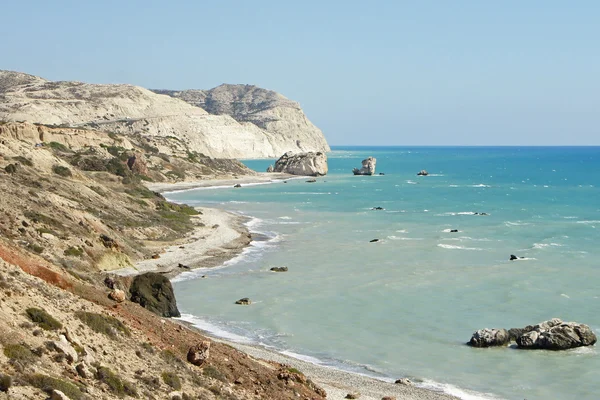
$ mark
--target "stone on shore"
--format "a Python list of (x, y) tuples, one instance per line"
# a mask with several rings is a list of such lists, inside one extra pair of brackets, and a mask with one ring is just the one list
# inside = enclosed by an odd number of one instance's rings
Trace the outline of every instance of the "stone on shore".
[(414, 385), (412, 381), (407, 378), (401, 378), (397, 380), (396, 379), (395, 384), (399, 384), (408, 386), (412, 386)]
[(289, 150), (277, 160), (273, 169), (273, 172), (281, 172), (294, 175), (311, 176), (323, 176), (327, 174), (328, 170), (327, 157), (324, 153), (318, 152), (299, 153), (295, 154)]
[(362, 161), (362, 167), (359, 169), (354, 167), (353, 171), (352, 171), (354, 175), (373, 175), (375, 174), (376, 162), (376, 158), (372, 157), (368, 157), (368, 158)]
[(502, 346), (508, 344), (510, 337), (508, 331), (505, 329), (492, 329), (486, 328), (474, 332), (468, 344), (474, 347), (483, 347)]
[(181, 317), (180, 313), (177, 307), (176, 301), (171, 283), (166, 277), (160, 274), (152, 272), (148, 272), (137, 276), (133, 279), (129, 290), (131, 295), (131, 301), (135, 302), (152, 312), (163, 317)]

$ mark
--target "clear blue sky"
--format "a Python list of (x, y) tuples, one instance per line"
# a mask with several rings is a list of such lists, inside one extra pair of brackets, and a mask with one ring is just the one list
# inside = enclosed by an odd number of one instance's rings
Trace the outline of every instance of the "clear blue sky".
[(272, 89), (300, 102), (309, 118), (323, 130), (330, 144), (367, 145), (569, 145), (600, 144), (600, 2), (596, 1), (388, 1), (226, 1), (24, 1), (4, 1), (0, 26), (0, 68), (25, 72), (55, 80), (76, 80), (99, 83), (131, 83), (150, 88), (210, 88), (223, 83), (246, 83)]

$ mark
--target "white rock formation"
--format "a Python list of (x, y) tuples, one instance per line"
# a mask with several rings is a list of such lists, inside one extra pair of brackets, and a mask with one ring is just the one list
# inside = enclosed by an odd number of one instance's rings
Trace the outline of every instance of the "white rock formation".
[[(172, 147), (165, 144), (166, 140), (180, 141), (187, 150), (218, 158), (252, 158), (275, 157), (287, 151), (330, 151), (320, 130), (309, 121), (297, 104), (274, 92), (248, 86), (224, 85), (207, 92), (191, 90), (204, 100), (195, 105), (175, 97), (188, 97), (158, 94), (137, 86), (122, 84), (90, 84), (79, 82), (52, 82), (35, 76), (9, 71), (0, 71), (0, 121), (20, 121), (69, 127), (90, 128), (129, 135), (139, 135), (148, 139), (148, 143), (169, 154)], [(208, 112), (198, 105), (203, 105), (212, 111)]]
[(376, 158), (372, 157), (368, 157), (368, 158), (362, 161), (362, 169), (354, 168), (353, 171), (352, 171), (354, 175), (371, 175), (375, 174), (376, 160)]
[(312, 152), (295, 154), (291, 151), (286, 153), (276, 161), (273, 171), (305, 176), (323, 176), (328, 173), (327, 157), (324, 153), (318, 152)]

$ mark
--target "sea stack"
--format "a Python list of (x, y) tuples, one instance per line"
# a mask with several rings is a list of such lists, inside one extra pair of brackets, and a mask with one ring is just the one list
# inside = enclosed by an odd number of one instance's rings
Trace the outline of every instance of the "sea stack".
[(274, 172), (282, 172), (294, 175), (309, 176), (322, 176), (326, 175), (328, 171), (327, 156), (321, 152), (317, 152), (299, 153), (295, 154), (291, 151), (288, 151), (277, 160), (273, 169)]
[(368, 158), (362, 161), (362, 169), (354, 168), (353, 171), (352, 171), (354, 175), (374, 175), (375, 173), (376, 162), (376, 158), (372, 157), (368, 157)]

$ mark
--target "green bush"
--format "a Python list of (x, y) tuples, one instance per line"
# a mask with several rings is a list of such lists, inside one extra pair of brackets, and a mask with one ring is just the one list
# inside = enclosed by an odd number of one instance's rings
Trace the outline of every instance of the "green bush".
[(24, 380), (32, 386), (40, 389), (49, 394), (51, 394), (53, 390), (58, 390), (64, 393), (70, 400), (79, 400), (84, 399), (84, 395), (78, 387), (70, 382), (48, 376), (41, 374), (31, 374), (26, 376)]
[(68, 167), (66, 167), (59, 165), (55, 165), (51, 168), (54, 173), (63, 177), (70, 177), (72, 176), (72, 172), (71, 171)]
[(19, 163), (29, 167), (33, 167), (33, 162), (29, 159), (26, 158), (22, 156), (17, 156), (12, 158), (15, 160), (19, 162)]
[(15, 164), (9, 164), (4, 168), (6, 173), (12, 174), (16, 173), (17, 169), (17, 165)]
[(169, 372), (163, 372), (161, 375), (164, 382), (166, 384), (176, 390), (180, 390), (182, 386), (181, 383), (180, 379), (175, 373)]
[(107, 385), (112, 393), (116, 394), (119, 397), (125, 397), (126, 394), (132, 397), (138, 397), (137, 391), (134, 385), (130, 383), (122, 381), (114, 372), (107, 367), (99, 366), (96, 373), (96, 378)]
[(112, 158), (106, 165), (106, 167), (107, 171), (115, 175), (122, 176), (120, 177), (125, 177), (129, 175), (131, 173), (127, 167), (126, 167), (125, 163), (117, 158)]
[(4, 353), (7, 358), (14, 360), (19, 361), (25, 364), (29, 364), (35, 361), (36, 357), (32, 351), (26, 347), (20, 344), (9, 344), (4, 346)]
[(130, 331), (122, 322), (112, 316), (108, 316), (96, 313), (89, 312), (77, 311), (74, 315), (96, 332), (104, 334), (115, 340), (119, 331), (127, 336), (130, 336)]
[(65, 250), (63, 254), (66, 256), (79, 257), (80, 257), (84, 254), (84, 250), (82, 248), (76, 247), (69, 247), (69, 248)]
[(29, 249), (38, 254), (40, 254), (44, 251), (44, 247), (34, 243), (30, 243), (28, 246)]
[(70, 153), (72, 152), (69, 148), (64, 145), (60, 143), (56, 142), (53, 141), (53, 142), (48, 143), (47, 146), (54, 150), (58, 150), (57, 151)]
[(226, 375), (224, 374), (215, 367), (211, 365), (209, 365), (203, 368), (203, 375), (226, 383), (228, 382)]
[(12, 385), (12, 377), (8, 375), (0, 374), (0, 392), (7, 392)]
[(35, 323), (40, 327), (45, 330), (56, 330), (62, 328), (62, 324), (44, 310), (39, 308), (28, 308), (26, 311), (27, 316)]

